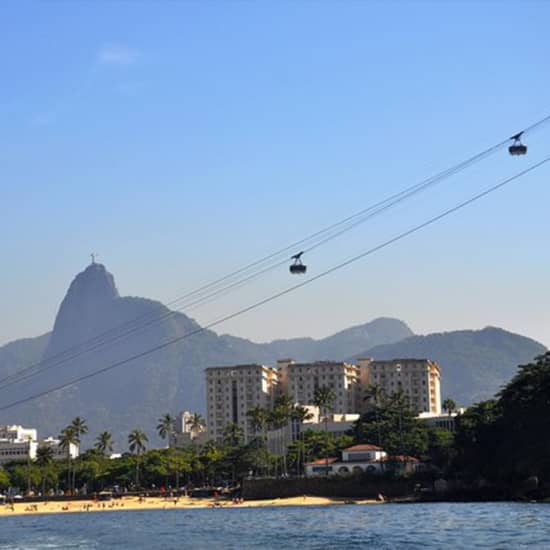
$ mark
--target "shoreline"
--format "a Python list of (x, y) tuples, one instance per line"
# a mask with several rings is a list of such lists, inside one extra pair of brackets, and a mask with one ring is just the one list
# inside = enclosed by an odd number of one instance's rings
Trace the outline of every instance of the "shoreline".
[(148, 497), (143, 498), (135, 497), (124, 497), (103, 502), (95, 502), (91, 500), (67, 501), (58, 501), (16, 502), (12, 504), (0, 505), (0, 518), (14, 516), (85, 513), (123, 511), (186, 509), (231, 509), (293, 506), (334, 506), (346, 504), (368, 505), (384, 503), (371, 499), (331, 498), (304, 495), (299, 497), (291, 497), (261, 500), (252, 500), (234, 504), (231, 500), (212, 498), (200, 498), (182, 497), (176, 498)]

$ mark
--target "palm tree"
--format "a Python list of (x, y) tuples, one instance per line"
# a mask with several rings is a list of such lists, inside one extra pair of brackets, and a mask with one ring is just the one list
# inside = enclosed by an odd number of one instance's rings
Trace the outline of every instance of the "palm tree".
[(77, 438), (80, 439), (80, 435), (84, 435), (88, 432), (88, 428), (85, 420), (77, 416), (78, 417), (75, 417), (71, 423), (71, 426), (73, 429)]
[(194, 439), (193, 435), (198, 434), (203, 431), (205, 425), (205, 421), (203, 417), (198, 413), (193, 413), (186, 423), (190, 430), (191, 434), (191, 439)]
[(369, 401), (374, 405), (375, 417), (377, 428), (377, 432), (378, 446), (382, 447), (381, 440), (381, 435), (379, 421), (379, 405), (384, 402), (384, 400), (386, 397), (385, 391), (380, 386), (376, 385), (371, 385), (365, 390), (365, 394), (364, 401)]
[(148, 441), (148, 437), (142, 430), (138, 429), (134, 429), (128, 436), (128, 440), (129, 448), (130, 452), (136, 454), (136, 487), (139, 487), (139, 470), (140, 456), (146, 449), (146, 445), (145, 445)]
[(265, 430), (267, 425), (269, 412), (267, 410), (257, 405), (247, 411), (246, 416), (249, 417), (253, 430), (257, 433), (262, 433), (262, 439), (266, 438), (265, 437)]
[(242, 428), (238, 424), (234, 423), (230, 423), (225, 426), (223, 430), (223, 441), (226, 445), (230, 446), (235, 447), (239, 446), (242, 442), (244, 438), (244, 433)]
[(59, 436), (60, 443), (60, 447), (67, 453), (67, 473), (68, 481), (67, 486), (68, 490), (71, 490), (71, 463), (72, 459), (71, 450), (71, 445), (78, 445), (80, 441), (75, 430), (72, 424), (62, 430)]
[(457, 406), (454, 400), (450, 398), (448, 398), (443, 401), (442, 405), (442, 409), (447, 412), (449, 416), (457, 409)]
[(42, 496), (46, 495), (45, 494), (45, 486), (48, 472), (48, 468), (53, 462), (53, 449), (48, 445), (44, 445), (37, 448), (35, 463), (39, 466), (41, 470), (42, 480)]
[(112, 435), (109, 431), (105, 431), (100, 433), (96, 439), (95, 447), (100, 453), (104, 455), (113, 451), (113, 440)]
[(335, 393), (332, 388), (325, 386), (316, 388), (314, 395), (314, 403), (323, 412), (325, 427), (325, 441), (326, 445), (325, 458), (326, 475), (328, 476), (328, 412), (333, 409), (333, 403), (336, 397)]
[(158, 419), (158, 423), (156, 428), (159, 436), (163, 439), (172, 434), (174, 430), (174, 426), (175, 420), (173, 416), (168, 413), (166, 413)]
[[(296, 422), (297, 426), (298, 426), (299, 438), (303, 445), (304, 433), (302, 428), (302, 424), (306, 421), (312, 419), (313, 415), (307, 408), (300, 405), (295, 405), (291, 413), (291, 419)], [(302, 467), (303, 457), (300, 457), (302, 445), (298, 447), (298, 457), (297, 472), (299, 476)]]

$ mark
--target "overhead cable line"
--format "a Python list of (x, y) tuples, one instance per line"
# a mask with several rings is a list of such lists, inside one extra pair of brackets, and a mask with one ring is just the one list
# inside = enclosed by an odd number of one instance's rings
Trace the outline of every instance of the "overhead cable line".
[(382, 243), (344, 261), (302, 282), (291, 286), (270, 296), (230, 314), (224, 316), (202, 327), (141, 352), (97, 370), (51, 388), (0, 407), (0, 411), (12, 408), (89, 379), (171, 346), (185, 339), (205, 331), (258, 308), (327, 276), (347, 266), (379, 251), (433, 224), (498, 190), (516, 180), (539, 168), (550, 161), (550, 155), (544, 159), (534, 164), (520, 172), (492, 186), (447, 210), (387, 240)]
[[(288, 263), (288, 252), (306, 244), (310, 244), (303, 252), (312, 251), (404, 201), (479, 162), (502, 148), (508, 143), (507, 139), (441, 172), (405, 189), (311, 235), (257, 261), (169, 302), (167, 306), (183, 302), (180, 306), (172, 310), (166, 311), (159, 315), (145, 314), (102, 333), (86, 341), (51, 356), (0, 379), (0, 391), (49, 370), (123, 339), (135, 333), (159, 324), (183, 311), (189, 311), (210, 302), (247, 283), (279, 267)], [(262, 267), (270, 258), (275, 261)], [(256, 265), (256, 271), (246, 274)], [(237, 274), (242, 274), (241, 278), (234, 280)], [(228, 281), (224, 286), (220, 286), (221, 281)]]
[[(168, 302), (166, 306), (184, 302), (179, 308), (156, 315), (148, 313), (106, 331), (86, 341), (82, 342), (0, 379), (0, 384), (5, 383), (0, 390), (72, 360), (162, 322), (183, 310), (187, 311), (210, 302), (236, 288), (286, 263), (287, 257), (245, 276), (246, 272), (288, 252), (309, 243), (309, 246), (303, 251), (312, 251), (401, 202), (482, 160), (504, 147), (514, 135), (457, 164), (364, 209), (281, 249), (182, 296)], [(522, 135), (532, 131), (550, 120), (549, 115), (523, 130)], [(219, 287), (220, 283), (233, 280), (238, 274), (243, 274), (242, 278)]]

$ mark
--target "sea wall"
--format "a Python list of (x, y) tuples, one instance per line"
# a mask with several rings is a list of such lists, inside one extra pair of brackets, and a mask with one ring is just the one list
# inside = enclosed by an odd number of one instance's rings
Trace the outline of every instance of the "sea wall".
[(390, 498), (411, 496), (414, 492), (415, 482), (407, 480), (394, 480), (357, 477), (339, 478), (282, 478), (244, 479), (242, 483), (242, 494), (245, 499), (270, 499), (306, 495), (330, 497), (353, 498), (375, 498), (380, 494)]

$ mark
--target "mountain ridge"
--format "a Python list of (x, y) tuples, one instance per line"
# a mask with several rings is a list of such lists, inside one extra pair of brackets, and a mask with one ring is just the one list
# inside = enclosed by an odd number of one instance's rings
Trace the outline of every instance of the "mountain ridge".
[[(374, 353), (381, 356), (399, 351), (427, 351), (430, 358), (438, 360), (442, 345), (435, 335), (417, 336), (402, 320), (384, 317), (344, 329), (324, 338), (277, 339), (262, 344), (226, 334), (219, 335), (210, 330), (196, 332), (200, 325), (183, 313), (171, 311), (159, 302), (145, 298), (119, 295), (113, 276), (100, 264), (93, 263), (74, 278), (60, 305), (53, 331), (34, 338), (16, 340), (0, 347), (0, 379), (45, 358), (47, 367), (37, 376), (23, 384), (0, 389), (0, 404), (10, 403), (77, 378), (84, 378), (101, 368), (117, 363), (124, 363), (115, 369), (37, 399), (9, 409), (2, 414), (0, 423), (20, 423), (35, 426), (41, 435), (57, 434), (75, 415), (87, 418), (93, 433), (108, 429), (114, 433), (118, 448), (124, 448), (124, 438), (130, 430), (139, 427), (147, 431), (152, 443), (159, 442), (154, 433), (157, 418), (162, 414), (187, 409), (205, 412), (204, 371), (205, 367), (249, 363), (275, 364), (277, 359), (288, 357), (301, 361), (324, 359), (341, 359)], [(545, 348), (538, 342), (494, 328), (491, 345), (472, 336), (476, 331), (470, 331), (469, 345), (474, 346), (476, 364), (489, 365), (485, 376), (473, 376), (460, 357), (465, 352), (452, 345), (453, 353), (442, 358), (443, 380), (449, 379), (451, 393), (458, 398), (473, 393), (471, 384), (478, 384), (479, 393), (484, 395), (512, 371), (511, 363), (519, 359), (515, 364), (532, 359), (532, 353)], [(79, 350), (81, 345), (99, 334), (114, 341), (87, 354), (80, 354), (73, 358), (66, 350)], [(124, 360), (175, 338), (180, 341), (157, 352), (129, 362)], [(484, 358), (487, 353), (501, 358), (504, 368)], [(147, 328), (134, 330), (140, 319)], [(431, 337), (428, 347), (419, 344)], [(521, 342), (521, 354), (513, 350)], [(468, 343), (464, 333), (461, 345)], [(496, 347), (500, 337), (500, 353)], [(461, 379), (460, 368), (466, 374)]]
[[(451, 397), (460, 404), (467, 405), (493, 396), (515, 373), (518, 365), (525, 363), (546, 351), (546, 347), (534, 339), (496, 327), (489, 326), (479, 330), (466, 329), (421, 335), (415, 335), (396, 343), (370, 348), (361, 354), (366, 357), (372, 356), (377, 359), (386, 359), (406, 357), (427, 358), (437, 361), (442, 370), (442, 398)], [(352, 360), (358, 357), (349, 355), (348, 359)]]

